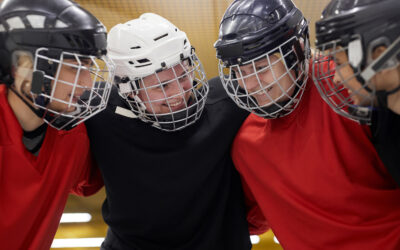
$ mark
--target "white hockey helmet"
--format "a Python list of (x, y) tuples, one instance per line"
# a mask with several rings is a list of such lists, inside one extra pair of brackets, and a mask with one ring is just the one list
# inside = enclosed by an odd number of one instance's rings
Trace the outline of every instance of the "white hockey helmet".
[[(110, 57), (116, 65), (117, 85), (121, 96), (126, 99), (135, 115), (143, 121), (148, 122), (160, 129), (167, 131), (174, 131), (179, 130), (193, 123), (199, 118), (204, 107), (205, 101), (209, 88), (203, 68), (192, 47), (185, 33), (163, 17), (152, 13), (145, 13), (138, 18), (113, 27), (108, 34), (108, 52)], [(167, 85), (177, 84), (180, 91), (172, 95), (166, 90)], [(152, 100), (150, 92), (158, 88), (163, 96)], [(160, 74), (164, 71), (169, 71), (173, 77), (166, 80), (160, 79)], [(168, 111), (159, 112), (155, 106), (162, 101), (164, 108), (168, 107)], [(177, 110), (173, 107), (180, 97), (185, 103)], [(182, 81), (190, 81), (189, 87), (182, 87)], [(153, 77), (153, 83), (147, 85), (146, 81), (149, 77)], [(190, 96), (189, 100), (183, 97)], [(175, 101), (172, 105), (171, 100)]]

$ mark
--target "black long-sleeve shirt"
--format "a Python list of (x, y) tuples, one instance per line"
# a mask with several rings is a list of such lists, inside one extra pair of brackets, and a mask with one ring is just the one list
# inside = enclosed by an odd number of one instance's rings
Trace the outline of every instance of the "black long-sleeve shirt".
[(174, 132), (164, 132), (139, 120), (114, 113), (117, 107), (129, 109), (114, 89), (107, 109), (88, 121), (87, 126), (93, 152), (102, 172), (106, 188), (107, 197), (103, 205), (103, 215), (119, 245), (118, 249), (142, 249), (239, 250), (251, 248), (240, 179), (235, 169), (230, 156), (230, 148), (235, 135), (248, 113), (238, 108), (227, 96), (218, 77), (210, 80), (210, 92), (201, 118), (194, 124), (180, 131)]

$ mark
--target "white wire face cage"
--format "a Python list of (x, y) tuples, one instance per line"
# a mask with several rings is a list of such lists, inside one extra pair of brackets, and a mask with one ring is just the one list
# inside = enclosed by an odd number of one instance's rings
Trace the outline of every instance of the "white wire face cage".
[(181, 130), (197, 121), (201, 116), (209, 90), (209, 86), (201, 63), (194, 52), (190, 56), (180, 61), (176, 64), (146, 76), (137, 78), (132, 77), (126, 80), (122, 79), (121, 83), (118, 83), (119, 94), (127, 101), (131, 109), (138, 118), (145, 122), (150, 123), (156, 128), (169, 132)]
[[(374, 105), (375, 87), (369, 80), (362, 84), (358, 79), (362, 72), (360, 67), (361, 57), (360, 55), (349, 54), (349, 47), (355, 44), (342, 47), (339, 44), (342, 40), (336, 40), (321, 45), (317, 47), (315, 53), (313, 61), (313, 72), (314, 82), (320, 94), (327, 104), (337, 113), (347, 118), (360, 123), (367, 124), (371, 123), (372, 110)], [(359, 48), (361, 50), (361, 44), (358, 44)], [(342, 60), (344, 56), (347, 60)]]
[[(59, 59), (50, 58), (46, 54), (48, 48), (40, 48), (36, 51), (34, 65), (34, 79), (35, 77), (35, 72), (43, 72), (43, 85), (35, 88), (33, 85), (30, 93), (35, 107), (39, 109), (42, 116), (45, 122), (54, 128), (67, 130), (81, 123), (105, 109), (110, 95), (112, 83), (114, 76), (114, 64), (106, 55), (99, 58), (95, 56), (75, 54), (77, 53), (62, 52)], [(37, 65), (54, 65), (58, 68), (53, 76), (41, 70)]]
[(291, 113), (297, 106), (304, 92), (308, 78), (309, 60), (308, 52), (309, 48), (308, 43), (308, 38), (305, 42), (305, 59), (300, 61), (292, 44), (296, 37), (292, 37), (281, 45), (249, 61), (227, 66), (219, 59), (219, 74), (224, 87), (226, 91), (233, 101), (240, 107), (264, 118), (271, 119), (283, 117)]

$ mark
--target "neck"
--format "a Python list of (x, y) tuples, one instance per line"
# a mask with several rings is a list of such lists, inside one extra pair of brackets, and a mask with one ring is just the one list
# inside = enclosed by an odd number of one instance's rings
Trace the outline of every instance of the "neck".
[(12, 91), (9, 90), (7, 94), (7, 98), (10, 106), (14, 113), (21, 126), (24, 131), (32, 131), (36, 129), (44, 123), (43, 119), (39, 118), (18, 96)]

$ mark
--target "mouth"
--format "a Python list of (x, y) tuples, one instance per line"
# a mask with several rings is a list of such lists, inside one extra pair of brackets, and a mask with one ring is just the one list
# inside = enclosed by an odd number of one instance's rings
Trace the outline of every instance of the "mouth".
[(171, 108), (172, 111), (175, 111), (183, 109), (185, 106), (185, 104), (184, 99), (174, 99), (176, 100), (167, 101), (169, 102), (163, 105), (167, 107), (167, 108)]
[(273, 86), (271, 86), (264, 89), (260, 89), (253, 92), (257, 92), (252, 94), (252, 95), (256, 100), (258, 104), (258, 105), (262, 106), (269, 105), (267, 104), (271, 103), (271, 97), (272, 99), (270, 92), (273, 88)]
[(260, 90), (253, 91), (256, 93), (252, 94), (252, 95), (256, 97), (266, 96), (266, 93), (269, 93), (273, 87), (274, 86), (271, 86), (263, 90), (258, 89)]
[(71, 93), (69, 94), (68, 95), (68, 99), (70, 99), (72, 95), (72, 100), (75, 101), (76, 101), (81, 98), (82, 93), (75, 93), (73, 96), (72, 93)]

